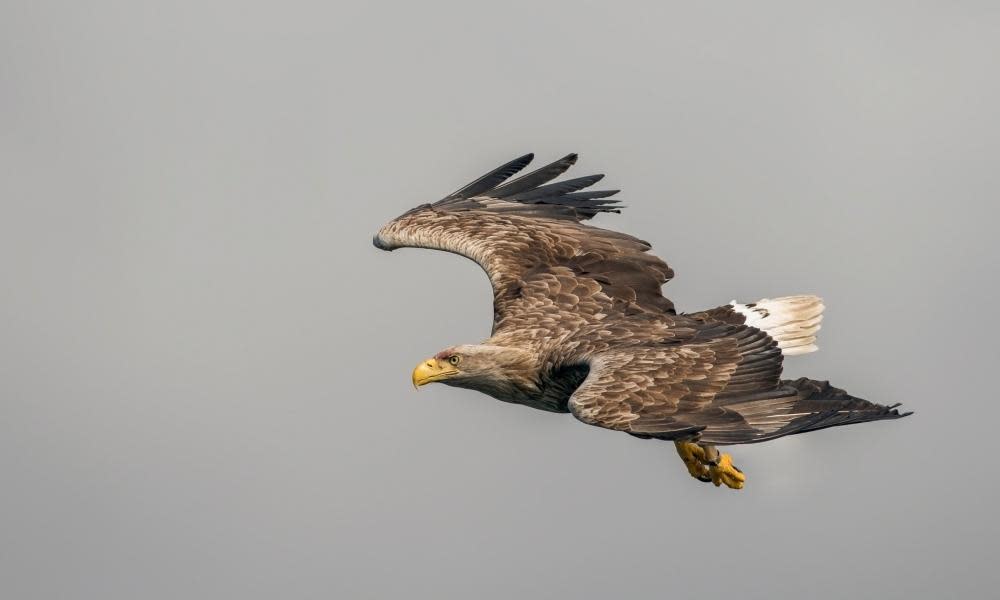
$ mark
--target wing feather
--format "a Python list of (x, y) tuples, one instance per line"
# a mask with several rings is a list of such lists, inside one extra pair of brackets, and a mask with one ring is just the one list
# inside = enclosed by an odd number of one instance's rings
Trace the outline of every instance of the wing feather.
[(517, 202), (535, 202), (542, 201), (547, 198), (557, 199), (561, 196), (587, 188), (604, 178), (603, 174), (593, 175), (571, 179), (543, 186), (511, 196), (506, 200)]
[(498, 167), (452, 193), (448, 195), (445, 199), (467, 199), (493, 189), (513, 175), (519, 172), (533, 160), (533, 153), (528, 153)]
[(501, 199), (534, 189), (554, 179), (566, 171), (576, 162), (578, 157), (577, 153), (571, 153), (563, 158), (522, 176), (490, 191), (489, 197)]

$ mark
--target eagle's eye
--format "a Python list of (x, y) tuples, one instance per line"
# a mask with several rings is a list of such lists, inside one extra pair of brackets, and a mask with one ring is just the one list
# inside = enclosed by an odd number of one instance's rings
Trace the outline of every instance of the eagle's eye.
[(458, 355), (452, 355), (448, 358), (448, 362), (452, 365), (457, 365), (461, 362), (461, 357)]

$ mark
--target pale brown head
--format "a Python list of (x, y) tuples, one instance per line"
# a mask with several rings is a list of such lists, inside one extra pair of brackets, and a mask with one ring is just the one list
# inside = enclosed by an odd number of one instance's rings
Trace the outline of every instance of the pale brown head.
[(531, 354), (521, 349), (489, 345), (461, 345), (446, 349), (419, 363), (412, 372), (412, 382), (417, 388), (429, 383), (438, 382), (453, 386), (477, 390), (497, 397), (514, 394), (534, 385), (533, 381), (536, 370)]

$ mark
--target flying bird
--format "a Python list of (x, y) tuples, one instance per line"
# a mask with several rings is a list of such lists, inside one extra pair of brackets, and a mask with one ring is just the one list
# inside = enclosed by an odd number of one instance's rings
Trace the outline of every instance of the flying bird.
[(496, 168), (435, 203), (419, 205), (381, 227), (372, 240), (383, 251), (406, 247), (442, 250), (471, 258), (486, 272), (492, 286), (494, 315), (491, 337), (481, 343), (450, 346), (418, 364), (411, 374), (415, 387), (435, 382), (479, 391), (497, 399), (551, 412), (569, 413), (584, 423), (644, 438), (672, 441), (691, 477), (740, 490), (746, 476), (715, 446), (754, 443), (830, 427), (902, 417), (909, 414), (850, 395), (824, 381), (781, 379), (783, 359), (815, 351), (824, 305), (817, 296), (801, 295), (725, 305), (692, 313), (678, 313), (660, 288), (674, 276), (671, 267), (649, 252), (651, 244), (626, 234), (584, 224), (599, 213), (620, 213), (619, 201), (611, 198), (619, 190), (581, 191), (603, 179), (601, 174), (552, 182), (577, 162), (575, 153), (512, 180), (534, 157), (529, 153)]

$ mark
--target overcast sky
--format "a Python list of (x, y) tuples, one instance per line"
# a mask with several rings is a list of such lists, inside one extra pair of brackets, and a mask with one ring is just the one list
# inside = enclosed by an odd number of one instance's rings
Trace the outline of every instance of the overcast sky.
[[(13, 599), (424, 598), (981, 598), (997, 588), (998, 472), (995, 455), (998, 263), (1000, 11), (993, 2), (520, 3), (172, 2), (7, 2), (0, 7), (0, 596)], [(664, 291), (683, 311), (795, 293), (822, 294), (828, 306), (817, 353), (787, 361), (786, 375), (826, 379), (860, 397), (917, 411), (913, 418), (834, 429), (731, 450), (749, 479), (742, 492), (691, 480), (669, 443), (643, 441), (443, 385), (412, 390), (409, 372), (418, 361), (452, 344), (478, 342), (490, 334), (490, 286), (475, 264), (444, 252), (375, 250), (370, 238), (381, 224), (420, 202), (433, 201), (502, 162), (530, 150), (541, 164), (573, 151), (582, 154), (572, 176), (601, 172), (629, 206), (622, 215), (601, 215), (596, 224), (646, 238), (677, 273)]]

